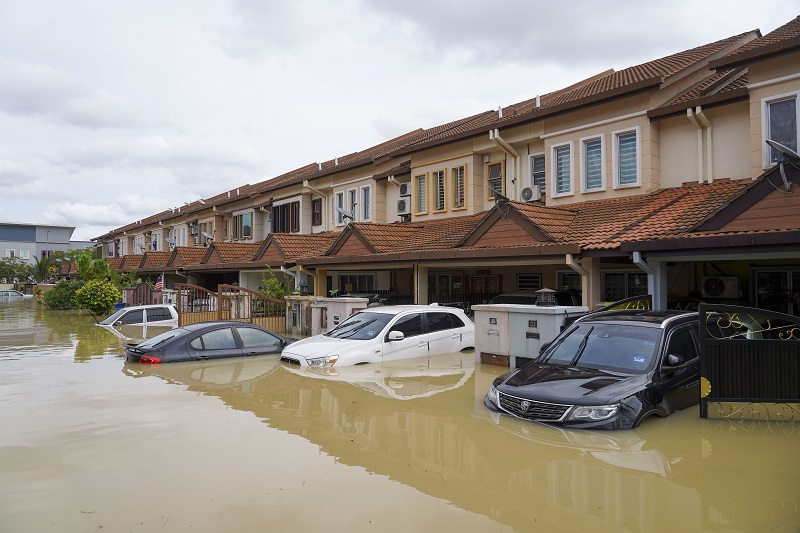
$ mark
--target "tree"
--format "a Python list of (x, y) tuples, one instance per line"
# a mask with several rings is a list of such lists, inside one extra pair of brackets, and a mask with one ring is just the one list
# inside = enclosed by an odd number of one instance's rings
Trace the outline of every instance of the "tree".
[(47, 282), (58, 265), (58, 258), (52, 256), (40, 258), (38, 257), (34, 257), (35, 262), (31, 269), (31, 276), (36, 282), (41, 283)]
[(105, 314), (113, 308), (115, 303), (122, 299), (122, 295), (112, 282), (104, 279), (92, 279), (74, 293), (74, 299), (78, 306), (86, 309), (95, 314)]
[(292, 294), (294, 288), (292, 279), (286, 279), (282, 282), (278, 279), (269, 265), (267, 265), (267, 272), (262, 274), (262, 287), (258, 291), (269, 297), (275, 299), (283, 299), (288, 294)]
[(75, 256), (74, 260), (79, 274), (80, 278), (88, 282), (97, 279), (113, 279), (115, 274), (110, 264), (103, 259), (98, 259), (88, 252), (83, 251)]
[(0, 279), (7, 283), (10, 283), (16, 281), (27, 281), (31, 273), (31, 266), (28, 262), (16, 257), (5, 257), (0, 259)]

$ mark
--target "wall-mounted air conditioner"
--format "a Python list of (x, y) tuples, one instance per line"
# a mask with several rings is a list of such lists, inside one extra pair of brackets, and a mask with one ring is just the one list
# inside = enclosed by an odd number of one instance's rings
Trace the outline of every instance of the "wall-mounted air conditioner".
[(739, 280), (737, 277), (725, 276), (719, 276), (715, 277), (702, 277), (702, 297), (705, 298), (731, 299), (739, 297)]
[(400, 192), (400, 196), (409, 196), (411, 193), (410, 185), (409, 181), (404, 183), (400, 183), (399, 186)]
[(406, 197), (398, 200), (397, 203), (397, 215), (406, 215), (410, 214), (410, 207), (411, 200), (410, 202), (410, 197)]
[(526, 187), (522, 189), (520, 197), (523, 202), (532, 202), (540, 200), (541, 196), (541, 192), (538, 186), (532, 187)]
[(191, 226), (190, 225), (189, 230), (190, 235), (196, 235), (198, 231), (198, 228), (195, 226)]

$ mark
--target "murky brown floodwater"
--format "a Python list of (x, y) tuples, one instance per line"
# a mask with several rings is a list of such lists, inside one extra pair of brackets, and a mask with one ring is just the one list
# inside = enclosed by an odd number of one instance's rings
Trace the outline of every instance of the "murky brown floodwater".
[(377, 367), (358, 367), (331, 377), (300, 375), (281, 366), (276, 357), (146, 367), (124, 364), (119, 339), (79, 314), (43, 311), (32, 302), (0, 303), (0, 532), (144, 531), (368, 531), (372, 532), (473, 531), (758, 531), (800, 532), (800, 426), (701, 420), (695, 408), (626, 432), (563, 431), (490, 413), (481, 402), (499, 368), (472, 364), (472, 356), (455, 355), (438, 369), (423, 366), (391, 371)]

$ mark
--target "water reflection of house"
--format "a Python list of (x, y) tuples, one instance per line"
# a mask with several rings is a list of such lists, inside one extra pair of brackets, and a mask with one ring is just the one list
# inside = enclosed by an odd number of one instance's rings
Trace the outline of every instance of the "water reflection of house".
[[(618, 71), (607, 71), (548, 94), (427, 129), (420, 129), (333, 160), (309, 164), (257, 184), (231, 187), (218, 195), (159, 213), (97, 237), (106, 257), (124, 258), (171, 249), (182, 256), (195, 247), (204, 252), (196, 257), (147, 266), (164, 275), (167, 287), (188, 280), (210, 288), (235, 281), (245, 288), (257, 289), (266, 264), (284, 269), (319, 296), (334, 291), (411, 294), (415, 302), (482, 302), (498, 292), (536, 288), (582, 289), (584, 306), (650, 293), (657, 308), (696, 306), (698, 300), (743, 304), (797, 314), (800, 268), (797, 261), (800, 244), (800, 170), (788, 166), (785, 185), (777, 165), (778, 154), (764, 142), (769, 138), (798, 149), (797, 99), (800, 92), (800, 18), (766, 35), (750, 31)], [(283, 234), (316, 241), (333, 236), (326, 245), (305, 256), (290, 246), (273, 248), (269, 260), (250, 249), (238, 255), (222, 253), (224, 245), (265, 243)]]

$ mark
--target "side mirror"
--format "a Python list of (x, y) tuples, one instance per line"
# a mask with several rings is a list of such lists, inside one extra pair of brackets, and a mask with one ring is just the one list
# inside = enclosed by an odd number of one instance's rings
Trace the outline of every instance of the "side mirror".
[(394, 330), (389, 333), (388, 338), (389, 341), (399, 341), (404, 339), (404, 332)]
[(122, 326), (123, 324), (121, 320), (117, 320), (119, 321), (116, 321), (114, 325), (117, 326)]
[(541, 345), (539, 352), (540, 355), (549, 347), (550, 343), (551, 342), (546, 342)]
[(666, 359), (662, 367), (662, 371), (673, 371), (678, 370), (684, 366), (685, 366), (685, 360), (682, 356), (673, 354), (668, 354)]

